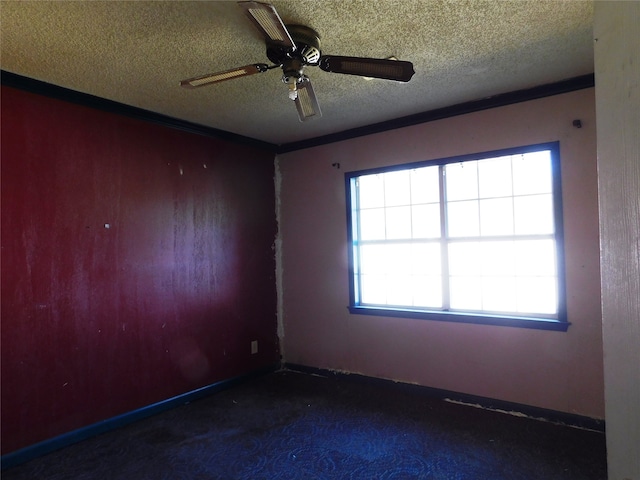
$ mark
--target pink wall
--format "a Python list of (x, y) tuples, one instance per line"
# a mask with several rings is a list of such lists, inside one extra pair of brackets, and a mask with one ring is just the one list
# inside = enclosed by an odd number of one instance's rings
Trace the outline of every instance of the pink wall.
[[(279, 361), (276, 325), (275, 259), (272, 248), (276, 230), (274, 209), (273, 154), (3, 87), (2, 99), (2, 454), (34, 443)], [(250, 341), (259, 340), (259, 353), (251, 356)]]
[[(280, 199), (283, 347), (286, 362), (364, 374), (598, 418), (604, 417), (599, 260), (594, 88), (470, 114), (280, 155), (278, 159), (281, 176)], [(344, 172), (552, 141), (560, 141), (564, 203), (567, 297), (570, 326), (568, 332), (543, 331), (519, 328), (357, 315), (348, 313), (348, 288)], [(582, 120), (582, 129), (571, 126), (574, 119)], [(341, 169), (331, 167), (339, 161)]]

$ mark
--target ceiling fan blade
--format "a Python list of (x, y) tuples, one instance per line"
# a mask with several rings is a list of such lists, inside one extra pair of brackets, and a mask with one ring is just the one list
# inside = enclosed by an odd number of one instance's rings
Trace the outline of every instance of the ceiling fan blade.
[(300, 80), (297, 86), (297, 96), (295, 100), (295, 104), (299, 115), (300, 121), (306, 121), (314, 117), (321, 117), (322, 114), (313, 89), (310, 79), (304, 75)]
[(185, 88), (195, 88), (232, 79), (264, 72), (269, 69), (267, 64), (252, 64), (246, 66), (215, 73), (208, 74), (188, 79), (182, 80), (179, 84)]
[(332, 56), (328, 55), (321, 58), (319, 66), (323, 70), (328, 72), (354, 75), (408, 82), (415, 73), (412, 62), (387, 59), (378, 59), (357, 57), (337, 56)]
[(267, 43), (288, 48), (295, 52), (296, 47), (288, 31), (273, 5), (266, 3), (251, 1), (242, 1), (238, 3), (245, 11), (248, 17), (264, 35)]

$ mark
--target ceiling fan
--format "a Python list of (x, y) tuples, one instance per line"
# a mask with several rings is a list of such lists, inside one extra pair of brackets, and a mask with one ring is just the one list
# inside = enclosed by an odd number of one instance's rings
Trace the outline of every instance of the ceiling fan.
[(415, 73), (411, 62), (392, 59), (381, 59), (343, 56), (323, 55), (320, 48), (320, 38), (317, 32), (305, 25), (285, 25), (273, 5), (255, 1), (241, 1), (237, 3), (244, 9), (246, 14), (265, 37), (266, 45), (266, 54), (272, 65), (257, 63), (219, 72), (181, 80), (180, 85), (186, 88), (195, 88), (268, 71), (281, 66), (283, 72), (282, 81), (288, 86), (290, 99), (294, 101), (301, 121), (321, 116), (321, 112), (310, 79), (304, 72), (305, 66), (319, 66), (322, 71), (408, 82)]

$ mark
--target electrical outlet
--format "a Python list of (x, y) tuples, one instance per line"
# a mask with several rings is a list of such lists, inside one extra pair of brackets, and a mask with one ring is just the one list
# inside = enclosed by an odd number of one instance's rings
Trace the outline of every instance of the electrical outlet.
[(252, 341), (251, 342), (251, 354), (257, 354), (258, 352), (258, 341), (256, 340)]

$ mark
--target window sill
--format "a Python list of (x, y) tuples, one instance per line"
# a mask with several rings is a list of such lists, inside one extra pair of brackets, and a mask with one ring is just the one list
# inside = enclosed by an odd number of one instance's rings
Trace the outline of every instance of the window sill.
[(349, 306), (348, 309), (351, 314), (356, 314), (419, 319), (461, 323), (514, 327), (544, 330), (561, 331), (566, 332), (571, 322), (544, 318), (485, 315), (453, 312), (431, 311), (365, 306)]

